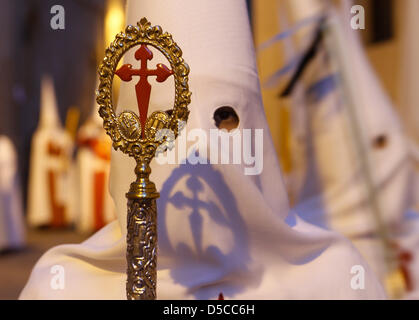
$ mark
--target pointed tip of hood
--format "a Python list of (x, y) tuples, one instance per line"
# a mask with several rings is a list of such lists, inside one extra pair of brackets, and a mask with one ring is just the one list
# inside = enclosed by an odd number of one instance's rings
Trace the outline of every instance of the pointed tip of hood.
[(91, 106), (90, 112), (88, 116), (84, 121), (83, 126), (90, 124), (93, 124), (102, 127), (103, 125), (103, 120), (99, 114), (99, 106), (96, 101), (96, 90), (98, 89), (99, 85), (99, 79), (97, 76), (95, 85), (91, 92), (92, 101)]
[(317, 0), (287, 0), (286, 5), (291, 15), (293, 21), (295, 22), (303, 20), (314, 16), (324, 11), (327, 5), (327, 1)]
[(38, 128), (55, 127), (62, 127), (62, 125), (58, 114), (58, 110), (56, 97), (53, 79), (50, 75), (43, 75), (41, 82), (41, 89), (40, 112), (39, 123)]

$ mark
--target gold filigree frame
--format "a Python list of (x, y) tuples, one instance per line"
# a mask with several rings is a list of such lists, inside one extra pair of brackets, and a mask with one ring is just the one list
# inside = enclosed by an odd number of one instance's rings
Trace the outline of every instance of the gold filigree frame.
[[(113, 141), (113, 148), (121, 151), (136, 159), (137, 163), (145, 162), (149, 163), (154, 156), (157, 149), (164, 150), (171, 147), (173, 140), (187, 121), (189, 113), (188, 106), (191, 100), (191, 95), (188, 84), (189, 67), (182, 58), (182, 51), (168, 32), (163, 33), (161, 26), (152, 26), (148, 19), (144, 18), (134, 26), (128, 25), (124, 31), (117, 34), (115, 39), (106, 50), (104, 59), (99, 68), (99, 78), (100, 82), (97, 94), (97, 102), (99, 106), (99, 113), (104, 121), (104, 128)], [(142, 139), (140, 121), (138, 116), (130, 111), (124, 111), (117, 115), (112, 102), (112, 89), (115, 72), (119, 62), (123, 55), (130, 49), (141, 44), (145, 44), (153, 47), (162, 53), (170, 63), (173, 72), (175, 85), (175, 96), (174, 105), (170, 112), (161, 111), (153, 112), (148, 118), (144, 129), (145, 135)], [(169, 129), (172, 134), (156, 136), (156, 131)]]

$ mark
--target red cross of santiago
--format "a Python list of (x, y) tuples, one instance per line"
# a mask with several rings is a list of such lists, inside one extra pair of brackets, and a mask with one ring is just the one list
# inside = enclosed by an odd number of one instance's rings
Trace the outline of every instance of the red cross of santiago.
[(156, 69), (152, 70), (147, 69), (147, 61), (153, 59), (153, 53), (149, 50), (145, 44), (142, 44), (139, 49), (135, 53), (136, 60), (141, 61), (141, 65), (140, 69), (132, 69), (132, 64), (125, 64), (114, 73), (119, 76), (121, 80), (128, 82), (132, 80), (132, 76), (139, 76), (140, 78), (135, 87), (142, 131), (142, 136), (144, 139), (144, 130), (147, 118), (151, 91), (151, 86), (148, 80), (148, 76), (156, 76), (156, 82), (164, 82), (167, 78), (173, 74), (173, 71), (171, 70), (163, 64), (157, 64)]

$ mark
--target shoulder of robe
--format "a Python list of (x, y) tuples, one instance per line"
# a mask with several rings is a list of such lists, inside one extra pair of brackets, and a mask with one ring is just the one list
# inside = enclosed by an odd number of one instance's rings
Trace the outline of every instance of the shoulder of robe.
[[(125, 242), (120, 235), (118, 222), (114, 221), (99, 231), (83, 243), (77, 244), (60, 245), (49, 250), (39, 259), (32, 271), (28, 281), (18, 299), (27, 300), (39, 299), (43, 300), (78, 299), (119, 299), (125, 297)], [(114, 288), (112, 290), (106, 289), (110, 287)]]
[[(357, 299), (361, 300), (368, 299), (387, 299), (385, 291), (377, 276), (372, 270), (366, 261), (355, 247), (348, 239), (334, 231), (326, 230), (310, 224), (299, 218), (297, 220), (297, 227), (293, 229), (303, 234), (309, 244), (311, 242), (311, 251), (316, 252), (313, 258), (309, 263), (311, 270), (304, 282), (311, 283), (310, 288), (314, 288), (312, 292), (308, 290), (303, 294), (308, 295), (303, 299)], [(364, 284), (361, 288), (358, 281), (362, 281)], [(308, 240), (312, 237), (312, 241)]]
[(336, 272), (331, 272), (330, 283), (335, 285), (339, 283), (342, 285), (337, 287), (336, 299), (353, 299), (364, 300), (387, 299), (385, 291), (377, 275), (372, 270), (367, 262), (349, 240), (337, 234), (339, 240), (329, 248), (332, 261), (330, 267), (326, 269), (325, 274), (328, 274), (327, 270), (334, 271)]

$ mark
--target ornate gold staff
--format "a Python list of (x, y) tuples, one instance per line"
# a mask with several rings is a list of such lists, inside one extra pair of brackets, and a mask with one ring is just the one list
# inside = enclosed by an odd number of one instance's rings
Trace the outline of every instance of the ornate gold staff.
[[(171, 34), (163, 33), (160, 26), (152, 26), (144, 17), (136, 26), (128, 25), (124, 32), (117, 34), (115, 39), (105, 51), (105, 57), (98, 70), (100, 82), (97, 94), (97, 102), (99, 106), (99, 113), (104, 121), (104, 127), (107, 133), (112, 139), (114, 149), (122, 151), (135, 159), (137, 164), (135, 169), (136, 181), (132, 183), (126, 196), (128, 200), (127, 223), (127, 273), (126, 292), (128, 300), (149, 300), (156, 299), (156, 291), (157, 215), (156, 200), (159, 196), (154, 183), (149, 180), (151, 170), (149, 165), (157, 151), (163, 151), (172, 146), (175, 138), (188, 119), (189, 112), (187, 108), (191, 95), (188, 85), (189, 68), (182, 58), (182, 51), (173, 40)], [(116, 116), (112, 103), (112, 87), (114, 74), (118, 75), (123, 81), (131, 81), (133, 76), (139, 76), (139, 81), (135, 87), (140, 118), (132, 111), (125, 111)], [(147, 80), (148, 76), (155, 76), (157, 82), (163, 82), (173, 74), (175, 81), (175, 99), (173, 109), (166, 112), (160, 111), (154, 112), (147, 118), (151, 87)], [(141, 62), (141, 69), (133, 69), (131, 65), (127, 64), (116, 70), (118, 64), (123, 55), (130, 49), (136, 46), (140, 47), (135, 53), (135, 59)], [(152, 70), (147, 69), (147, 62), (153, 58), (153, 54), (147, 46), (151, 46), (160, 51), (170, 63), (171, 69), (162, 64), (158, 64), (156, 69)]]

